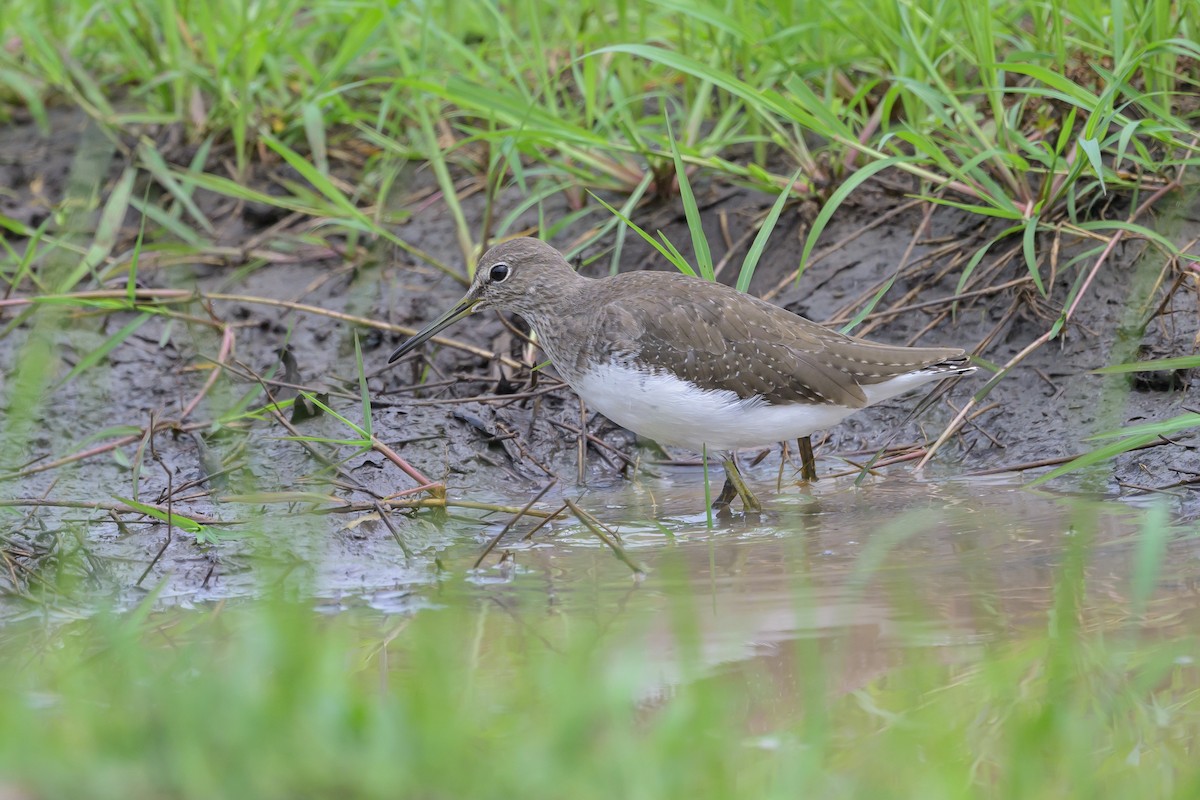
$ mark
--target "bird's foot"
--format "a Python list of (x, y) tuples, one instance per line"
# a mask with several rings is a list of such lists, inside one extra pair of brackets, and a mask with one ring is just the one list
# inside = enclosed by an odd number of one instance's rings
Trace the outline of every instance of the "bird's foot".
[(722, 461), (726, 474), (726, 480), (721, 493), (713, 504), (714, 509), (728, 508), (735, 496), (740, 498), (747, 513), (760, 513), (762, 509), (762, 504), (749, 488), (745, 482), (732, 458), (727, 458)]
[(818, 478), (815, 461), (815, 457), (810, 436), (798, 438), (797, 442), (801, 464), (800, 473), (801, 480), (807, 482), (816, 482)]

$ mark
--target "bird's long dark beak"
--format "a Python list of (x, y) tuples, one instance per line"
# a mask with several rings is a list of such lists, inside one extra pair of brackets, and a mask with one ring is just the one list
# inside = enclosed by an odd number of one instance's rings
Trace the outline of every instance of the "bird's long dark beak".
[(389, 364), (396, 361), (447, 327), (472, 313), (479, 302), (478, 298), (466, 296), (457, 305), (404, 342), (392, 353), (388, 360)]

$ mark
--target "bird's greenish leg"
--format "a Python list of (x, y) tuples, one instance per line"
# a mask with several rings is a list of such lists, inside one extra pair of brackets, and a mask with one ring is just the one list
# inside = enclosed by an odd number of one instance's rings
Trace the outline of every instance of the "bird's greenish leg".
[(727, 476), (722, 489), (719, 495), (712, 503), (712, 509), (721, 509), (727, 509), (737, 495), (737, 491), (735, 485)]
[(801, 480), (808, 482), (816, 482), (818, 478), (815, 461), (815, 457), (810, 436), (798, 438), (797, 442), (801, 464)]
[(741, 498), (745, 511), (750, 512), (761, 512), (762, 506), (760, 502), (750, 490), (743, 478), (732, 456), (726, 456), (721, 460), (726, 474), (726, 481), (721, 493), (714, 503), (714, 508), (727, 507), (735, 495)]

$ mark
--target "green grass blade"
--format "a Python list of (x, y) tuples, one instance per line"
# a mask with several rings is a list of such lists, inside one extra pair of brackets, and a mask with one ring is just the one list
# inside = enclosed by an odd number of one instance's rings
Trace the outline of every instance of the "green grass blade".
[(1116, 456), (1157, 440), (1160, 436), (1156, 433), (1128, 437), (1093, 450), (1034, 479), (1029, 485), (1031, 487), (1038, 486), (1061, 476), (1107, 462)]
[[(145, 241), (146, 216), (140, 215), (137, 235), (129, 262), (126, 279), (126, 300), (131, 306), (136, 304), (138, 283), (138, 267)], [(150, 187), (146, 186), (146, 194), (148, 195)]]
[(95, 230), (91, 244), (78, 265), (64, 280), (59, 290), (63, 292), (72, 290), (87, 274), (94, 273), (96, 268), (111, 252), (116, 243), (127, 210), (130, 204), (130, 198), (137, 171), (130, 166), (124, 170), (110, 194)]
[(1048, 295), (1043, 284), (1038, 267), (1038, 259), (1036, 247), (1036, 236), (1038, 229), (1038, 218), (1036, 216), (1026, 222), (1025, 228), (1023, 233), (1022, 250), (1027, 269), (1039, 292), (1044, 299)]
[(676, 267), (680, 272), (695, 277), (696, 273), (692, 267), (673, 246), (666, 247), (655, 238), (634, 223), (617, 209), (603, 199), (593, 193), (589, 192), (590, 196), (602, 205), (612, 214), (617, 217), (627, 226), (638, 234), (645, 241), (657, 250), (662, 256)]
[(1068, 78), (1042, 66), (1030, 63), (1003, 63), (1000, 67), (1009, 72), (1028, 76), (1060, 92), (1065, 99), (1079, 106), (1085, 111), (1090, 111), (1100, 106), (1102, 100), (1098, 96), (1086, 90), (1081, 86)]
[(1104, 178), (1105, 172), (1100, 142), (1093, 138), (1082, 136), (1077, 140), (1080, 149), (1085, 155), (1090, 166), (1100, 182), (1101, 191), (1105, 192)]
[(1092, 370), (1093, 374), (1115, 374), (1157, 371), (1194, 369), (1200, 368), (1200, 355), (1193, 355), (1142, 361), (1112, 365)]
[(898, 157), (894, 157), (869, 163), (848, 177), (828, 199), (818, 214), (806, 239), (802, 252), (796, 280), (799, 281), (808, 263), (811, 252), (824, 229), (829, 223), (840, 206), (851, 193), (863, 183), (876, 174), (905, 160)]
[(1100, 433), (1089, 437), (1089, 441), (1101, 440), (1124, 436), (1140, 436), (1144, 435), (1168, 437), (1180, 432), (1194, 428), (1200, 428), (1200, 413), (1188, 412), (1165, 420), (1153, 421), (1138, 424)]
[(363, 422), (361, 430), (364, 434), (364, 438), (369, 439), (373, 438), (373, 433), (370, 395), (369, 395), (358, 333), (355, 331), (353, 335), (355, 350), (356, 365), (362, 405)]
[(899, 276), (899, 269), (891, 275), (864, 306), (844, 325), (838, 330), (842, 333), (850, 334), (869, 314), (873, 312), (877, 305), (892, 287)]
[(435, 175), (443, 200), (453, 219), (459, 247), (462, 254), (468, 280), (473, 276), (477, 254), (475, 245), (450, 172), (427, 109), (421, 105), (417, 105), (417, 114), (425, 145), (424, 154)]
[(1148, 603), (1157, 586), (1167, 552), (1167, 546), (1171, 531), (1166, 503), (1159, 502), (1150, 506), (1145, 515), (1134, 551), (1131, 580), (1131, 610), (1136, 616), (1144, 613)]
[(141, 215), (194, 250), (201, 251), (209, 247), (210, 243), (184, 221), (177, 218), (157, 204), (137, 198), (131, 198), (130, 206)]
[(1002, 231), (979, 247), (965, 266), (955, 289), (955, 294), (962, 294), (972, 274), (984, 257), (997, 242), (1017, 232), (1022, 230), (1023, 226), (1012, 226)]
[(703, 228), (703, 221), (690, 184), (677, 143), (668, 120), (667, 130), (682, 201), (693, 247), (697, 270), (704, 279), (710, 281), (715, 280), (714, 267), (710, 249)]
[(86, 370), (100, 362), (114, 349), (140, 328), (154, 315), (149, 312), (143, 312), (112, 335), (99, 347), (85, 355), (65, 377), (57, 385), (61, 387)]
[(340, 190), (330, 177), (322, 173), (307, 159), (275, 137), (264, 136), (263, 141), (272, 150), (281, 157), (327, 200), (335, 206), (342, 214), (370, 223), (358, 207)]
[(1121, 230), (1146, 239), (1161, 248), (1166, 255), (1175, 256), (1179, 254), (1179, 250), (1169, 238), (1145, 226), (1120, 220), (1095, 220), (1079, 223), (1078, 227), (1084, 230), (1093, 231), (1106, 231)]
[(305, 135), (315, 168), (324, 175), (329, 175), (326, 134), (327, 127), (321, 107), (311, 102), (304, 105), (301, 114)]
[(329, 406), (316, 397), (315, 393), (309, 392), (302, 392), (302, 394), (307, 400), (315, 405), (331, 416), (337, 419), (362, 437), (358, 440), (338, 440), (344, 443), (370, 446), (370, 434), (365, 428), (354, 423), (344, 416), (335, 411)]
[(791, 196), (793, 186), (803, 173), (801, 168), (796, 171), (784, 186), (759, 230), (742, 264), (736, 285), (737, 290), (744, 292), (748, 290), (758, 263), (765, 248), (768, 240), (776, 225), (788, 198)]
[(159, 184), (173, 197), (177, 200), (191, 218), (203, 228), (205, 232), (211, 235), (215, 233), (215, 229), (194, 200), (191, 195), (175, 177), (159, 152), (144, 141), (138, 145), (137, 152), (142, 163)]
[(206, 526), (188, 517), (173, 512), (169, 513), (153, 506), (148, 505), (129, 498), (113, 495), (114, 499), (145, 514), (161, 521), (170, 523), (184, 531), (195, 536), (199, 539), (206, 534)]

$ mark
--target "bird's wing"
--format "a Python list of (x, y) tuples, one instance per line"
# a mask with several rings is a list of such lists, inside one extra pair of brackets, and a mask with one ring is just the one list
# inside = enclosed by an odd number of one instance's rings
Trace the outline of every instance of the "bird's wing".
[(723, 286), (717, 292), (688, 278), (672, 279), (668, 288), (660, 283), (648, 283), (641, 292), (623, 292), (598, 310), (601, 322), (597, 330), (617, 357), (632, 357), (656, 370), (670, 371), (701, 388), (732, 391), (742, 398), (758, 396), (774, 404), (800, 402), (862, 408), (867, 400), (861, 387), (960, 356), (962, 351), (949, 348), (911, 348), (876, 344), (840, 334), (764, 301)]

